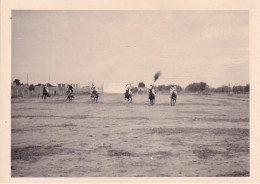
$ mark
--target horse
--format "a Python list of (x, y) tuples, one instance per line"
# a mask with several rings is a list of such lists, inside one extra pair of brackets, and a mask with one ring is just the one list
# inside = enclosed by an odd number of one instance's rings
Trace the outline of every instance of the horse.
[(97, 91), (95, 90), (94, 89), (91, 95), (91, 99), (92, 97), (95, 103), (96, 102), (97, 104), (98, 98), (99, 96)]
[(42, 99), (44, 99), (44, 100), (48, 98), (46, 97), (50, 97), (50, 95), (45, 87), (43, 89)]
[(125, 95), (125, 101), (127, 98), (127, 102), (131, 101), (132, 103), (132, 95), (129, 91), (129, 90), (130, 89), (126, 90)]
[(175, 92), (172, 92), (171, 97), (171, 105), (172, 105), (176, 104), (177, 96)]
[(50, 96), (48, 92), (43, 92), (42, 99), (44, 99), (44, 100), (48, 98), (46, 97), (50, 97)]
[(70, 103), (74, 97), (72, 90), (68, 90), (66, 91), (67, 95), (67, 99)]
[(75, 96), (71, 93), (70, 92), (67, 96), (67, 99), (70, 103), (74, 97)]
[(152, 90), (151, 88), (149, 92), (149, 96), (150, 104), (153, 105), (154, 105), (155, 97), (155, 96), (152, 91)]

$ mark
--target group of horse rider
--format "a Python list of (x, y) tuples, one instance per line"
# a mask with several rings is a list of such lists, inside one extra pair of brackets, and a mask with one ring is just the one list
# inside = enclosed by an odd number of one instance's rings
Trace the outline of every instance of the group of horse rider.
[[(132, 94), (131, 87), (131, 83), (129, 83), (125, 85), (125, 99), (133, 101), (132, 100)], [(176, 85), (171, 85), (170, 89), (171, 99), (172, 100), (171, 102), (173, 105), (174, 101), (176, 103), (177, 96), (177, 92)], [(149, 92), (149, 98), (152, 105), (153, 105), (155, 99), (156, 93), (154, 85), (150, 85)], [(73, 91), (73, 87), (72, 85), (68, 85), (66, 91), (67, 96), (67, 100), (71, 101), (72, 98), (74, 98)], [(91, 92), (91, 98), (93, 98), (96, 103), (98, 98), (98, 93), (95, 86), (92, 81)], [(47, 84), (46, 86), (45, 84), (43, 87), (43, 98), (50, 97), (50, 96)]]
[[(177, 90), (176, 85), (171, 85), (170, 89), (171, 99), (171, 104), (172, 104), (176, 103), (177, 97)], [(156, 94), (155, 87), (154, 85), (150, 85), (149, 91), (149, 95), (148, 97), (152, 105), (153, 105), (155, 98)], [(128, 102), (130, 99), (132, 102), (132, 96), (131, 85), (130, 83), (125, 85), (125, 101), (127, 98)]]

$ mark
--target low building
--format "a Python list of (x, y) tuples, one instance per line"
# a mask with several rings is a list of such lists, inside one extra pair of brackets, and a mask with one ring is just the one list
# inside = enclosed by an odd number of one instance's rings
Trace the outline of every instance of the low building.
[(73, 88), (80, 88), (80, 83), (66, 84), (68, 83), (62, 83), (58, 84), (58, 87), (61, 88), (65, 88), (69, 85), (72, 85)]

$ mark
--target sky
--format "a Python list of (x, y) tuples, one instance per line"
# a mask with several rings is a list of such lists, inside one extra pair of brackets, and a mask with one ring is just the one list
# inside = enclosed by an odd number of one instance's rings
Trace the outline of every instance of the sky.
[(184, 87), (193, 82), (205, 82), (212, 87), (218, 87), (224, 85), (244, 85), (249, 83), (249, 11), (121, 11), (93, 11), (74, 11), (12, 10), (12, 80), (19, 78), (23, 83), (27, 83), (27, 72), (30, 84), (45, 83), (49, 82), (55, 85), (59, 83), (79, 83), (83, 86), (93, 82), (100, 86), (105, 82), (132, 82), (136, 84), (143, 81), (147, 86), (153, 83), (153, 77), (157, 71), (161, 71), (162, 74), (156, 83), (158, 85), (178, 84)]

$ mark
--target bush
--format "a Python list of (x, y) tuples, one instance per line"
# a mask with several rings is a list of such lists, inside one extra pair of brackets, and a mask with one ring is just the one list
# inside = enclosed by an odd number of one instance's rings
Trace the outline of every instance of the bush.
[(209, 86), (206, 84), (208, 83), (202, 82), (198, 83), (193, 83), (188, 85), (185, 89), (185, 91), (190, 92), (200, 92), (204, 93), (206, 90), (208, 93), (209, 89)]
[(145, 88), (145, 84), (143, 82), (139, 82), (138, 87), (143, 88)]
[(221, 86), (223, 87), (219, 87), (214, 90), (214, 92), (221, 93), (227, 93), (231, 92), (231, 87), (227, 86)]
[(35, 89), (35, 87), (32, 83), (29, 87), (29, 91), (34, 91)]
[(16, 79), (12, 82), (16, 83), (14, 84), (18, 86), (23, 85), (20, 81), (19, 79)]

